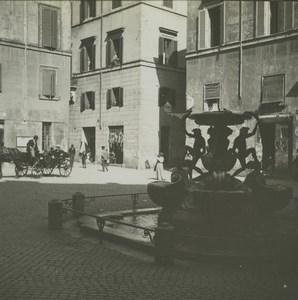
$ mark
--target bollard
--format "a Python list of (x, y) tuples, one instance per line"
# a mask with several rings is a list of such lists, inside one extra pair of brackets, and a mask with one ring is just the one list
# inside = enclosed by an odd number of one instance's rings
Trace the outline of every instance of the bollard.
[(159, 224), (157, 228), (155, 230), (155, 263), (159, 265), (170, 265), (174, 264), (174, 227), (165, 222)]
[[(74, 194), (72, 198), (73, 198), (73, 210), (81, 211), (84, 212), (84, 205), (85, 197), (82, 193), (78, 192)], [(76, 212), (73, 212), (73, 217), (77, 218), (80, 217), (80, 214)]]
[(61, 201), (56, 199), (54, 199), (48, 202), (48, 229), (52, 229), (53, 230), (58, 229), (62, 229), (62, 208), (63, 206)]

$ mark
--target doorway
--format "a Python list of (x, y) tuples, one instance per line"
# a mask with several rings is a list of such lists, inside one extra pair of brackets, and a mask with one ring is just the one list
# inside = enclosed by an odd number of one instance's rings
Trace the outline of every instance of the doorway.
[(161, 151), (164, 155), (164, 162), (165, 164), (169, 162), (169, 156), (170, 150), (169, 152), (170, 146), (170, 127), (168, 126), (161, 126), (160, 131), (160, 153)]
[(123, 143), (124, 137), (124, 130), (123, 126), (109, 126), (109, 148), (110, 156), (113, 157), (114, 163), (119, 164), (123, 164), (123, 151), (124, 147)]
[(96, 155), (95, 140), (95, 127), (83, 127), (83, 129), (87, 142), (89, 153), (89, 160), (92, 162), (96, 161), (95, 160)]
[(270, 173), (282, 174), (291, 171), (292, 153), (292, 143), (291, 122), (274, 122), (262, 122), (260, 125), (260, 130), (262, 142), (263, 149), (262, 162), (262, 166), (264, 170)]
[(4, 121), (2, 120), (0, 120), (0, 142), (3, 141), (4, 143)]

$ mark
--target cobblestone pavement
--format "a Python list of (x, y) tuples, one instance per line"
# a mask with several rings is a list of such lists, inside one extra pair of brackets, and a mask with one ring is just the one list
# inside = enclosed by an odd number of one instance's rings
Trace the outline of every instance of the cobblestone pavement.
[[(126, 299), (130, 300), (151, 299), (172, 299), (249, 300), (298, 299), (298, 277), (288, 269), (279, 268), (274, 258), (266, 263), (251, 264), (219, 263), (184, 261), (177, 260), (173, 266), (169, 267), (156, 266), (153, 262), (153, 258), (144, 254), (105, 242), (101, 244), (97, 241), (83, 236), (75, 229), (66, 228), (60, 231), (51, 231), (47, 229), (47, 202), (54, 198), (62, 199), (71, 197), (73, 193), (80, 191), (88, 196), (113, 193), (145, 192), (147, 182), (153, 180), (152, 172), (120, 169), (112, 166), (110, 174), (99, 172), (96, 166), (88, 166), (87, 171), (76, 166), (71, 178), (64, 180), (59, 177), (36, 179), (30, 177), (17, 180), (12, 176), (12, 170), (8, 167), (4, 168), (4, 177), (0, 184), (0, 299), (6, 300), (19, 299), (25, 300), (58, 299)], [(105, 204), (105, 209), (116, 210), (131, 206), (129, 200), (122, 200), (109, 206), (108, 200)]]

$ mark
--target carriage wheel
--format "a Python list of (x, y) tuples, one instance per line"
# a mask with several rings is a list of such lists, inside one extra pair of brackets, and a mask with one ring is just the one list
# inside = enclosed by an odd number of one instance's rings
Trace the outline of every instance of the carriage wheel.
[(34, 177), (38, 177), (42, 176), (43, 172), (41, 171), (43, 171), (43, 167), (42, 163), (39, 162), (35, 163), (32, 167), (31, 171), (31, 175)]
[(72, 170), (72, 166), (71, 165), (70, 160), (66, 159), (67, 160), (64, 160), (60, 163), (59, 168), (60, 175), (66, 177), (70, 175)]
[(53, 169), (52, 168), (44, 167), (43, 166), (42, 173), (44, 176), (48, 176), (52, 173)]
[(15, 170), (16, 176), (22, 177), (26, 175), (28, 171), (28, 167), (27, 163), (24, 162), (20, 163), (17, 167), (16, 165)]

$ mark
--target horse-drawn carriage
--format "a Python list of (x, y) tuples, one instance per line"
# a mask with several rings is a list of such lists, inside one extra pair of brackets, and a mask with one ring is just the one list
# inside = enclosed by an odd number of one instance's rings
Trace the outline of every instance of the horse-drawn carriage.
[(31, 168), (31, 174), (34, 176), (47, 176), (51, 174), (55, 168), (58, 168), (60, 175), (65, 177), (71, 175), (72, 168), (69, 157), (68, 153), (61, 150), (54, 150), (54, 151), (37, 154), (35, 159), (31, 159), (30, 153), (25, 153), (15, 148), (9, 148), (3, 147), (0, 150), (0, 179), (2, 176), (2, 166), (1, 166), (3, 162), (11, 162), (15, 164), (15, 172), (17, 177), (25, 176), (28, 172), (29, 168)]

